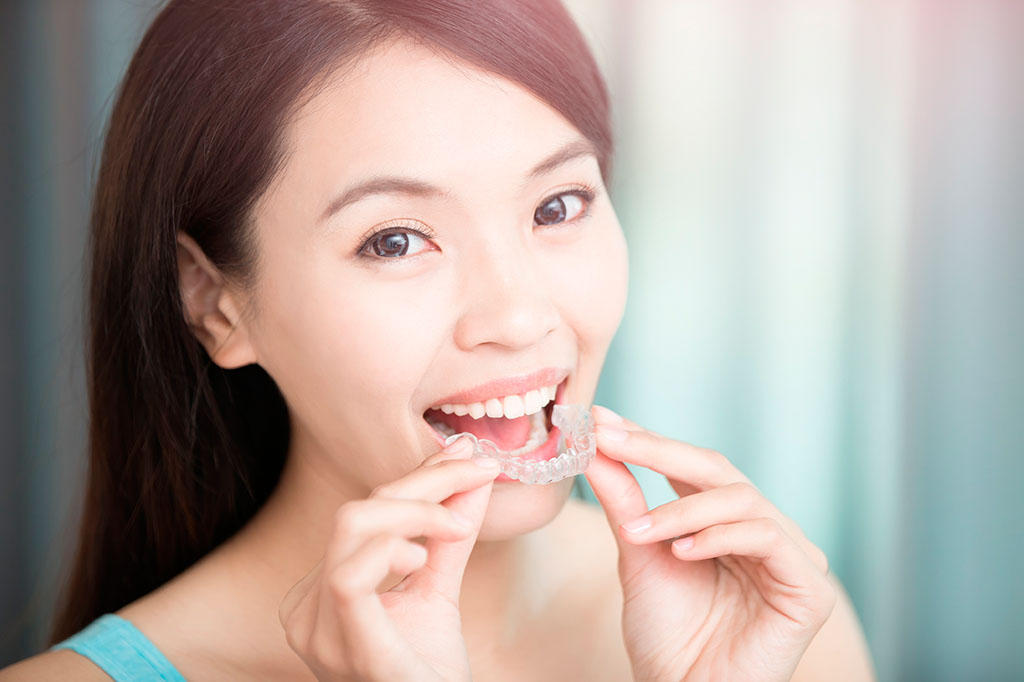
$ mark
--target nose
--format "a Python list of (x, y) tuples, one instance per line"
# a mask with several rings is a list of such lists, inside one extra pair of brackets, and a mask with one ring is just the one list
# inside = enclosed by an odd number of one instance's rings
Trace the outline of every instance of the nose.
[(464, 306), (455, 329), (455, 342), (462, 350), (470, 350), (482, 344), (492, 344), (514, 350), (531, 347), (557, 328), (560, 316), (549, 287), (530, 251), (515, 240), (495, 240), (474, 251), (462, 265), (464, 273), (460, 283), (464, 289)]

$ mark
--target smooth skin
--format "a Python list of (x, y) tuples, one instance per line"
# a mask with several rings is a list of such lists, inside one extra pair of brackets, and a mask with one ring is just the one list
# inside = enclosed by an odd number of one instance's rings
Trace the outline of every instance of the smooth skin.
[[(627, 245), (593, 155), (581, 150), (581, 134), (560, 114), (518, 85), (413, 44), (395, 41), (380, 48), (313, 96), (288, 123), (284, 168), (255, 207), (254, 226), (259, 256), (253, 290), (225, 278), (186, 234), (179, 237), (179, 268), (188, 321), (214, 361), (226, 369), (258, 362), (275, 379), (289, 407), (293, 436), (280, 485), (248, 525), (186, 572), (117, 612), (144, 632), (191, 682), (225, 679), (302, 680), (465, 680), (608, 680), (720, 679), (779, 679), (799, 661), (794, 679), (869, 680), (870, 662), (856, 616), (838, 584), (791, 522), (785, 532), (758, 521), (740, 535), (715, 537), (732, 509), (732, 498), (702, 496), (739, 478), (719, 460), (718, 478), (695, 478), (686, 445), (640, 436), (620, 447), (599, 439), (600, 455), (587, 474), (605, 510), (569, 498), (572, 479), (544, 486), (502, 482), (455, 451), (443, 451), (422, 414), (444, 396), (489, 380), (558, 366), (569, 371), (565, 402), (591, 404), (610, 343), (625, 311), (628, 275)], [(679, 484), (706, 487), (658, 511), (651, 534), (627, 540), (617, 526), (647, 511), (624, 461), (652, 467)], [(70, 651), (44, 653), (0, 673), (0, 679), (107, 679), (92, 663)], [(380, 175), (399, 175), (436, 186), (437, 192), (372, 194), (325, 217), (326, 207), (350, 186)], [(369, 232), (386, 228), (408, 235), (408, 254), (389, 260), (358, 249)], [(557, 195), (569, 210), (561, 224), (534, 224), (535, 210)], [(692, 554), (676, 554), (664, 539), (697, 532)], [(748, 565), (751, 576), (721, 587), (722, 572), (721, 567)], [(743, 508), (751, 519), (773, 518), (766, 502)], [(565, 150), (576, 152), (534, 174), (540, 163)], [(590, 203), (571, 198), (583, 186), (596, 191)], [(470, 518), (470, 528), (460, 528), (452, 511)]]
[[(720, 453), (661, 436), (600, 406), (594, 406), (598, 455), (586, 474), (619, 541), (619, 570), (625, 597), (623, 623), (626, 642), (636, 680), (755, 680), (781, 682), (790, 680), (805, 651), (833, 611), (839, 594), (827, 577), (827, 556), (805, 537), (798, 526), (761, 495), (757, 488)], [(648, 511), (641, 487), (625, 465), (627, 461), (663, 474), (680, 498)]]
[[(461, 630), (459, 603), (463, 573), (487, 507), (494, 480), (499, 472), (496, 459), (467, 460), (473, 446), (463, 437), (400, 480), (379, 487), (365, 500), (347, 502), (337, 511), (336, 532), (322, 561), (286, 595), (279, 612), (288, 642), (320, 680), (397, 680), (450, 681), (471, 679), (470, 663)], [(377, 587), (391, 575), (405, 576), (400, 582), (378, 595)], [(423, 546), (412, 540), (418, 537), (428, 538)]]

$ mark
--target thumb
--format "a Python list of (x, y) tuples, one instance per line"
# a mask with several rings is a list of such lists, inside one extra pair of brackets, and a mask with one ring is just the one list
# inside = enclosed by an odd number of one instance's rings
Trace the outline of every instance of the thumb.
[(585, 475), (604, 511), (619, 548), (620, 556), (625, 560), (644, 560), (654, 557), (658, 550), (658, 544), (636, 545), (622, 539), (627, 532), (618, 526), (645, 514), (649, 510), (640, 485), (633, 474), (624, 463), (609, 458), (598, 449)]

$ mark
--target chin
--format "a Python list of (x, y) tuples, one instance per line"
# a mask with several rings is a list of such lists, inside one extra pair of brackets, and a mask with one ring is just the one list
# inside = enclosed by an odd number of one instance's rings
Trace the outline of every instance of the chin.
[(571, 495), (574, 477), (570, 477), (547, 485), (526, 485), (517, 481), (495, 482), (485, 517), (477, 541), (499, 541), (513, 538), (536, 530), (545, 526), (556, 518)]

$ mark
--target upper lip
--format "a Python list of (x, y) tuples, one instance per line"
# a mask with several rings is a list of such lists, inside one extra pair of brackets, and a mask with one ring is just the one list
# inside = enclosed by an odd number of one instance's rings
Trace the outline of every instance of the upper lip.
[(530, 374), (498, 379), (446, 397), (433, 403), (431, 407), (449, 404), (469, 404), (479, 402), (484, 402), (490, 399), (512, 395), (522, 395), (529, 391), (547, 386), (558, 385), (568, 376), (569, 370), (553, 367), (548, 367)]

